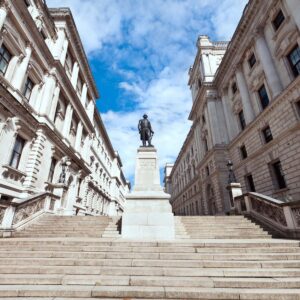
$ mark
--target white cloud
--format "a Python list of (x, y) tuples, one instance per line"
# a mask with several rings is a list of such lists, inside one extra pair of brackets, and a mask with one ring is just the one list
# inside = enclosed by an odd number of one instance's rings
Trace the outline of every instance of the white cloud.
[(139, 119), (146, 112), (152, 122), (155, 133), (153, 142), (158, 149), (161, 164), (175, 160), (191, 124), (187, 119), (191, 105), (191, 98), (189, 89), (187, 85), (187, 75), (188, 67), (192, 64), (196, 51), (195, 43), (199, 34), (207, 34), (216, 39), (225, 40), (230, 38), (236, 26), (247, 0), (154, 0), (148, 1), (127, 0), (47, 0), (48, 6), (70, 6), (86, 50), (92, 58), (102, 57), (112, 66), (113, 71), (124, 78), (119, 85), (122, 97), (121, 102), (127, 104), (127, 110), (110, 111), (102, 115), (109, 135), (114, 146), (119, 152), (123, 162), (126, 175), (132, 178), (134, 171), (136, 148), (140, 143), (136, 127)]

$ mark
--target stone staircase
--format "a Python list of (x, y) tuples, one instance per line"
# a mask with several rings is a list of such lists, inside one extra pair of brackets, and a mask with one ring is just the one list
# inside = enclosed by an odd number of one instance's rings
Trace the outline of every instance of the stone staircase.
[[(251, 234), (251, 230), (240, 233), (244, 225), (253, 223), (241, 217), (185, 217), (176, 218), (175, 222), (182, 225), (188, 234), (194, 234), (191, 222), (193, 218), (197, 231), (201, 231), (201, 225), (206, 223), (205, 232), (206, 238), (196, 239), (186, 237), (171, 242), (141, 241), (124, 240), (117, 237), (98, 237), (105, 233), (104, 224), (113, 232), (115, 228), (112, 219), (105, 217), (69, 217), (47, 216), (21, 232), (27, 236), (0, 240), (0, 299), (64, 300), (69, 299), (85, 300), (90, 299), (261, 299), (279, 300), (300, 299), (300, 241), (273, 239), (267, 235), (255, 237), (262, 230), (256, 226), (251, 227), (255, 233)], [(43, 232), (28, 230), (45, 223), (56, 233), (57, 237), (35, 236)], [(63, 222), (67, 227), (65, 229), (71, 232), (75, 231), (78, 235), (71, 237), (63, 236)], [(221, 238), (215, 237), (222, 231), (238, 238), (231, 237)], [(97, 218), (98, 223), (91, 222), (89, 218)], [(214, 228), (209, 236), (208, 228)], [(89, 232), (97, 237), (85, 235)], [(247, 233), (243, 239), (239, 235)], [(80, 230), (85, 224), (85, 231)], [(102, 229), (96, 233), (97, 227)], [(230, 231), (225, 231), (229, 225)], [(212, 222), (211, 227), (207, 222)], [(182, 237), (186, 234), (181, 232)]]
[(105, 216), (61, 216), (57, 215), (47, 214), (39, 218), (36, 222), (31, 225), (25, 227), (20, 230), (13, 233), (13, 237), (109, 237), (114, 238), (120, 236), (116, 224), (118, 220), (117, 218), (112, 218)]
[(176, 237), (180, 239), (204, 239), (208, 238), (221, 239), (230, 239), (259, 238), (263, 238), (270, 237), (269, 233), (265, 231), (258, 225), (253, 222), (242, 216), (196, 216), (175, 216), (175, 227)]

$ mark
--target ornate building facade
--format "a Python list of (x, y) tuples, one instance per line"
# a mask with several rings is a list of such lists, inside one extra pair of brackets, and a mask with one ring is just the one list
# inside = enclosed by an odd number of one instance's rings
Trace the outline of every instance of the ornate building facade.
[(300, 200), (299, 178), (300, 174), (300, 59), (300, 2), (296, 0), (276, 0), (268, 1), (250, 0), (246, 8), (230, 43), (211, 42), (207, 36), (200, 36), (197, 43), (198, 52), (189, 73), (189, 83), (192, 93), (193, 103), (189, 118), (193, 124), (169, 177), (172, 187), (172, 201), (173, 211), (177, 214), (227, 214), (233, 206), (226, 188), (228, 182), (227, 160), (231, 160), (237, 181), (241, 183), (243, 192), (255, 191), (268, 196), (285, 201)]
[(7, 204), (17, 200), (22, 203), (46, 193), (57, 197), (51, 209), (58, 213), (71, 215), (76, 214), (101, 214), (113, 216), (122, 213), (125, 197), (129, 187), (122, 171), (122, 161), (113, 148), (100, 116), (95, 106), (95, 102), (99, 95), (74, 21), (70, 10), (65, 8), (49, 9), (43, 0), (24, 0), (16, 1), (4, 0), (0, 6), (0, 169), (0, 183), (1, 207), (5, 208)]

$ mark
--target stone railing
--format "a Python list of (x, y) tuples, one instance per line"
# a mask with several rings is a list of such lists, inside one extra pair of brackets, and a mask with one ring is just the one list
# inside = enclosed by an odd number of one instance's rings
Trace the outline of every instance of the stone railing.
[(235, 211), (238, 214), (242, 214), (249, 215), (260, 223), (264, 224), (267, 227), (277, 232), (280, 236), (284, 237), (293, 238), (300, 238), (300, 201), (286, 202), (269, 197), (262, 194), (256, 193), (248, 193), (240, 196), (234, 197), (234, 201)]
[(53, 212), (57, 206), (57, 201), (61, 201), (59, 197), (48, 192), (45, 192), (31, 197), (26, 199), (15, 199), (11, 201), (0, 201), (0, 229), (3, 237), (7, 237), (11, 236), (11, 232), (29, 222), (45, 212)]

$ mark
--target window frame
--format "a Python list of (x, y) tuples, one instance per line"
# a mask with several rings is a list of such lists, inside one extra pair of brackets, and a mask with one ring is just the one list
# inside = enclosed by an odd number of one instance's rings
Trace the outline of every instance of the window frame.
[[(29, 101), (35, 84), (34, 83), (28, 75), (27, 77), (24, 84), (23, 91), (22, 93), (25, 98)], [(28, 96), (26, 96), (26, 93), (29, 91), (30, 92)], [(32, 84), (31, 88), (30, 85), (30, 84)]]
[(250, 173), (245, 175), (245, 179), (246, 187), (248, 192), (256, 192), (255, 184), (254, 182), (253, 175)]
[(53, 183), (54, 175), (56, 166), (58, 161), (53, 157), (52, 157), (50, 166), (48, 176), (48, 182)]
[(9, 164), (9, 166), (15, 169), (18, 169), (21, 159), (22, 154), (26, 141), (24, 138), (19, 135), (17, 135), (15, 140), (13, 148), (11, 154)]
[(242, 132), (246, 127), (247, 126), (246, 122), (243, 109), (239, 111), (238, 116), (240, 127)]
[[(260, 103), (262, 110), (264, 110), (268, 107), (270, 103), (270, 100), (265, 84), (262, 84), (258, 90), (257, 91), (260, 101)], [(262, 93), (263, 91), (264, 93), (264, 94)]]
[(243, 160), (247, 158), (248, 156), (247, 150), (245, 144), (244, 144), (239, 148), (241, 156), (241, 157)]
[(278, 190), (284, 189), (287, 188), (287, 184), (286, 182), (285, 175), (282, 168), (281, 161), (279, 160), (277, 160), (271, 163), (272, 176), (275, 184), (275, 189)]
[(248, 64), (251, 70), (255, 65), (257, 61), (256, 58), (256, 57), (254, 53), (252, 53), (248, 60)]
[[(269, 126), (265, 126), (262, 130), (262, 132), (261, 130), (263, 137), (265, 145), (266, 144), (272, 141), (273, 140), (273, 136), (270, 126), (268, 125)], [(267, 132), (268, 130), (270, 134), (267, 134)]]
[[(296, 44), (289, 53), (288, 52), (287, 59), (288, 61), (293, 74), (295, 78), (299, 76), (300, 74), (300, 48), (298, 44)], [(299, 57), (298, 61), (294, 64), (291, 58), (292, 53), (294, 52), (297, 51), (299, 56)], [(299, 71), (297, 67), (297, 66), (299, 66)]]
[[(10, 62), (12, 58), (12, 55), (4, 44), (2, 44), (0, 48), (0, 74), (2, 74), (4, 76), (8, 68)], [(3, 61), (4, 61), (6, 65), (5, 66), (3, 71), (1, 68), (2, 60)], [(8, 55), (8, 58), (4, 56), (7, 55)]]
[(279, 10), (276, 15), (272, 20), (272, 24), (275, 31), (276, 32), (278, 31), (285, 19), (286, 18), (282, 10), (283, 9), (279, 9)]

